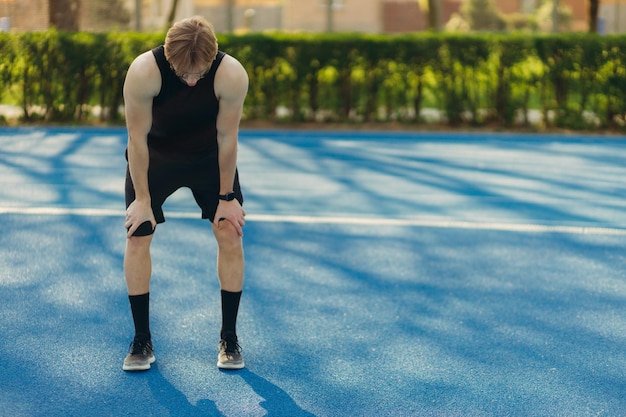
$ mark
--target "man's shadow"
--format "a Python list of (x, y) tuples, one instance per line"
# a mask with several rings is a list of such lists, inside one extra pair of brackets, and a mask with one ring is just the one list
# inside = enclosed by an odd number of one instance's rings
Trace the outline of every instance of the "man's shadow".
[(216, 406), (214, 402), (208, 399), (199, 400), (196, 406), (192, 405), (184, 394), (176, 389), (161, 373), (156, 362), (151, 367), (147, 381), (154, 398), (158, 400), (161, 405), (169, 411), (169, 416), (212, 416), (219, 417), (223, 415)]
[(300, 408), (288, 394), (279, 387), (273, 384), (264, 378), (252, 372), (249, 369), (245, 368), (232, 374), (242, 377), (241, 378), (264, 400), (258, 404), (267, 411), (266, 417), (282, 417), (286, 416), (295, 417), (315, 417), (315, 415)]
[[(186, 396), (175, 388), (161, 373), (156, 362), (151, 368), (150, 376), (147, 380), (153, 396), (162, 406), (168, 410), (170, 416), (224, 416), (219, 410), (214, 402), (208, 399), (199, 400), (196, 406), (190, 404)], [(245, 368), (238, 371), (221, 371), (225, 374), (240, 377), (263, 399), (258, 405), (267, 411), (266, 417), (315, 417), (315, 415), (300, 408), (284, 390)]]

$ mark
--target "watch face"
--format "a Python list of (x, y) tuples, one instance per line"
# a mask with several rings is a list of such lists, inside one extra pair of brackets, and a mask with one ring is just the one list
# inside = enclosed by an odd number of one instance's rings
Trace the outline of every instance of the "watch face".
[(218, 195), (219, 199), (227, 201), (231, 201), (235, 199), (235, 193), (233, 192), (231, 192), (224, 195)]

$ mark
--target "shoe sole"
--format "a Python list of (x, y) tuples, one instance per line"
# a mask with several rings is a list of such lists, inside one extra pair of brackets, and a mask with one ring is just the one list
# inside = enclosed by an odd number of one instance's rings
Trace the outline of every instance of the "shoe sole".
[(240, 363), (231, 363), (225, 362), (227, 363), (222, 363), (218, 361), (216, 366), (220, 369), (231, 370), (235, 370), (242, 369), (245, 367), (245, 363), (243, 361)]
[(132, 365), (123, 364), (122, 370), (126, 371), (143, 371), (148, 370), (151, 368), (151, 364), (155, 362), (156, 360), (155, 356), (154, 355), (149, 359), (147, 364), (140, 364)]

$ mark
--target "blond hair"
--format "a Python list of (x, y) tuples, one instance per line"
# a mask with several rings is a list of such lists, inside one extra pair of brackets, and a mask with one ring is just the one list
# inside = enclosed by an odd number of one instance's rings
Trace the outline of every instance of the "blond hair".
[(178, 21), (168, 30), (165, 41), (165, 57), (172, 67), (178, 72), (184, 72), (200, 68), (208, 68), (214, 60), (217, 54), (218, 48), (217, 40), (212, 25), (204, 18), (200, 16), (195, 16)]

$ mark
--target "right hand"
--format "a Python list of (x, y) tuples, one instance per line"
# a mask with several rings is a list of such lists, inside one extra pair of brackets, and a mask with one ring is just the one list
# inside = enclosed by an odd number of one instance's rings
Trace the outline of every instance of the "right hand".
[(127, 238), (130, 238), (140, 225), (147, 221), (151, 223), (153, 230), (156, 226), (156, 221), (149, 201), (134, 200), (129, 206), (126, 211), (126, 216), (125, 227), (128, 231)]

